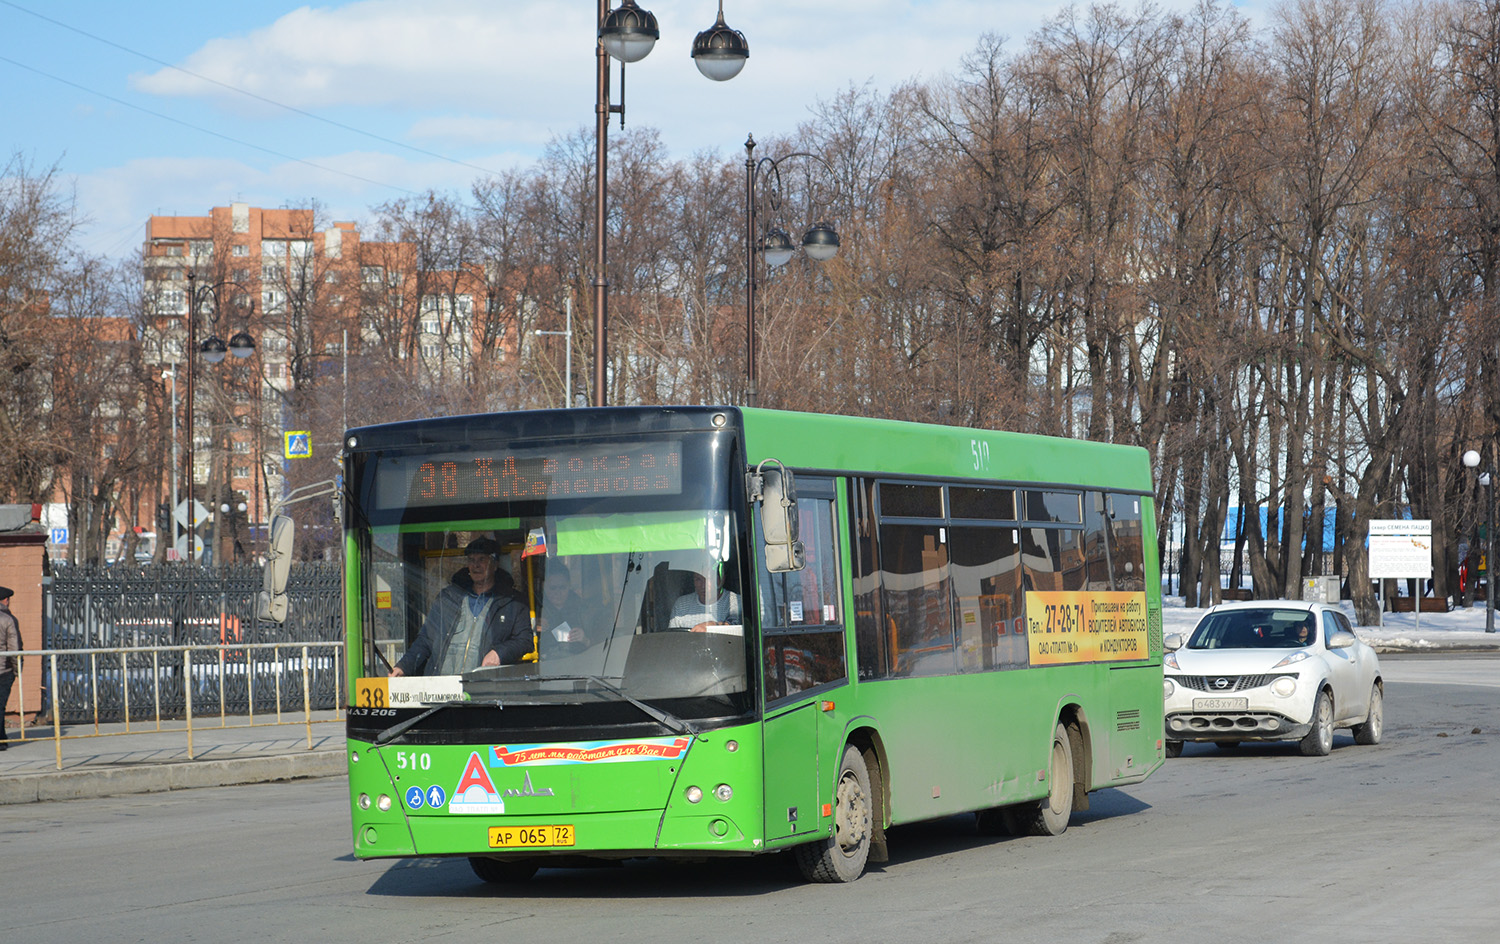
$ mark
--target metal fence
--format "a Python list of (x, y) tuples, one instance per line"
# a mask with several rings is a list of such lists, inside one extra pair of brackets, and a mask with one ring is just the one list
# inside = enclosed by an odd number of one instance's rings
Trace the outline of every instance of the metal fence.
[[(213, 569), (181, 564), (134, 568), (59, 568), (46, 583), (43, 651), (53, 660), (42, 680), (46, 694), (40, 710), (53, 710), (61, 723), (133, 721), (137, 706), (148, 706), (156, 719), (184, 717), (195, 704), (234, 715), (302, 708), (305, 696), (314, 710), (340, 705), (341, 653), (330, 655), (342, 639), (340, 574), (337, 563), (309, 562), (291, 567), (289, 616), (285, 624), (259, 623), (254, 616), (255, 598), (262, 585), (261, 569), (253, 566)], [(286, 655), (304, 643), (320, 643), (317, 658)], [(303, 693), (299, 658), (314, 667)]]
[[(41, 676), (43, 692), (53, 693), (47, 739), (54, 740), (58, 769), (62, 769), (62, 740), (138, 733), (152, 727), (162, 732), (164, 719), (181, 720), (171, 728), (185, 733), (188, 755), (193, 757), (193, 730), (215, 726), (208, 718), (217, 715), (217, 726), (229, 726), (228, 717), (237, 716), (236, 726), (300, 724), (307, 726), (308, 747), (312, 746), (313, 712), (334, 707), (334, 721), (340, 720), (346, 667), (343, 641), (317, 642), (238, 643), (234, 645), (120, 647), (60, 650), (27, 650), (19, 653), (22, 682), (33, 672)], [(20, 716), (39, 710), (25, 702), (26, 684), (20, 685)], [(22, 726), (20, 741), (37, 739)]]

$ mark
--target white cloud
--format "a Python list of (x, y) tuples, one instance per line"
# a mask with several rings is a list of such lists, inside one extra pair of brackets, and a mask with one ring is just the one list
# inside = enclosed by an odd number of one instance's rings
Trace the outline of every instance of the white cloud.
[[(593, 6), (583, 0), (509, 0), (437, 0), (416, 5), (406, 0), (363, 0), (341, 6), (298, 9), (247, 35), (212, 39), (182, 62), (184, 69), (293, 107), (315, 111), (347, 106), (414, 112), (424, 116), (409, 128), (415, 138), (539, 145), (552, 136), (592, 125), (594, 91)], [(673, 151), (719, 146), (730, 127), (756, 126), (789, 132), (815, 101), (871, 79), (882, 89), (917, 76), (931, 78), (954, 67), (985, 30), (1033, 29), (1041, 15), (1033, 4), (1004, 0), (937, 0), (931, 3), (835, 0), (797, 7), (729, 0), (725, 20), (746, 35), (752, 55), (742, 75), (722, 85), (700, 77), (688, 57), (693, 35), (711, 26), (717, 9), (712, 0), (653, 0), (642, 5), (656, 14), (663, 36), (649, 58), (627, 69), (627, 120), (659, 127)], [(249, 106), (245, 97), (177, 71), (165, 69), (135, 79), (137, 89), (158, 95), (200, 97), (239, 113)], [(618, 102), (620, 70), (614, 65), (610, 79)]]
[[(247, 35), (213, 39), (181, 63), (182, 69), (290, 106), (309, 109), (348, 105), (391, 105), (429, 110), (467, 101), (495, 102), (497, 80), (515, 74), (524, 63), (540, 64), (576, 37), (587, 52), (590, 14), (584, 4), (565, 6), (543, 0), (516, 0), (503, 4), (473, 0), (438, 0), (417, 4), (394, 0), (363, 0), (337, 7), (300, 8)], [(153, 94), (233, 100), (236, 93), (171, 68), (136, 78), (136, 88)]]
[[(412, 190), (464, 191), (483, 167), (498, 170), (535, 161), (549, 140), (594, 127), (594, 5), (586, 0), (361, 0), (336, 5), (300, 7), (255, 30), (206, 40), (180, 64), (223, 87), (168, 68), (133, 77), (134, 89), (162, 99), (152, 108), (179, 118), (188, 130), (141, 118), (128, 136), (137, 153), (186, 155), (211, 147), (219, 157), (138, 159), (78, 179), (79, 200), (112, 255), (121, 232), (139, 231), (149, 213), (198, 214), (238, 199), (264, 206), (303, 205), (314, 197), (338, 219), (366, 219), (370, 207)], [(752, 56), (742, 74), (729, 82), (714, 83), (700, 76), (688, 56), (693, 35), (714, 23), (716, 0), (640, 0), (659, 20), (662, 38), (648, 59), (627, 68), (626, 120), (631, 127), (655, 127), (674, 158), (713, 149), (726, 159), (739, 159), (747, 132), (764, 141), (806, 122), (815, 103), (869, 82), (878, 94), (915, 77), (931, 80), (956, 69), (984, 32), (1007, 35), (1015, 51), (1063, 4), (1007, 0), (827, 0), (811, 5), (775, 4), (760, 0), (725, 0), (726, 23), (746, 34)], [(352, 131), (291, 114), (222, 87), (238, 88), (381, 137), (446, 154), (460, 163), (383, 143)], [(366, 179), (362, 181), (246, 148), (240, 141)], [(620, 99), (619, 66), (611, 65), (612, 100)], [(1197, 0), (1161, 0), (1166, 9), (1186, 9)]]
[[(477, 176), (473, 170), (442, 161), (411, 161), (392, 155), (368, 151), (310, 157), (307, 163), (285, 162), (262, 168), (231, 159), (146, 158), (74, 178), (79, 206), (89, 218), (80, 235), (80, 245), (87, 252), (118, 258), (142, 246), (146, 219), (152, 215), (205, 216), (211, 208), (239, 201), (262, 207), (302, 207), (317, 204), (326, 223), (335, 220), (366, 221), (378, 204), (430, 189), (463, 193)], [(517, 156), (496, 153), (489, 158), (496, 167), (516, 162)]]

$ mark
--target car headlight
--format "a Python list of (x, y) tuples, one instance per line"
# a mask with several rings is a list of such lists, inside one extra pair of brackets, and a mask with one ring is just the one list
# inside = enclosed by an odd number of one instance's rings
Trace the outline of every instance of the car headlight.
[(1180, 669), (1175, 652), (1169, 652), (1164, 654), (1163, 660), (1163, 664), (1167, 667), (1174, 669)]
[(1285, 697), (1289, 697), (1295, 693), (1297, 685), (1296, 677), (1284, 676), (1275, 680), (1270, 687), (1274, 694)]
[(1164, 679), (1163, 688), (1164, 699), (1172, 696), (1175, 690), (1175, 684), (1169, 679)]
[(1305, 660), (1310, 657), (1306, 651), (1300, 650), (1289, 654), (1272, 667), (1277, 668), (1294, 664)]

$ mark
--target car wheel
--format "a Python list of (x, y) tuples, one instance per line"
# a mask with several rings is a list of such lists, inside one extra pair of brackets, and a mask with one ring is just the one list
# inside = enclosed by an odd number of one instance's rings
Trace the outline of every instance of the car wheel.
[(1375, 682), (1372, 688), (1368, 713), (1365, 721), (1353, 727), (1353, 732), (1356, 743), (1360, 745), (1375, 745), (1379, 743), (1382, 737), (1383, 729), (1383, 692), (1381, 682)]
[(1184, 742), (1179, 740), (1165, 740), (1165, 756), (1168, 758), (1177, 758), (1181, 756), (1183, 751)]
[(1320, 691), (1315, 702), (1312, 718), (1312, 728), (1299, 742), (1300, 753), (1305, 756), (1326, 756), (1331, 752), (1333, 736), (1333, 706), (1328, 691)]

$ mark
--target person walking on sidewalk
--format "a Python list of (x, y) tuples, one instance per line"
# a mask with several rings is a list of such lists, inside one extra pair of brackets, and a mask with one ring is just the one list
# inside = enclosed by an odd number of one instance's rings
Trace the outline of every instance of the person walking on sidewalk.
[(11, 588), (0, 586), (0, 752), (8, 748), (8, 736), (5, 731), (4, 722), (5, 711), (18, 670), (18, 658), (10, 654), (22, 648), (19, 632), (19, 625), (9, 606), (13, 592)]

